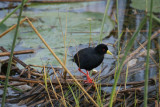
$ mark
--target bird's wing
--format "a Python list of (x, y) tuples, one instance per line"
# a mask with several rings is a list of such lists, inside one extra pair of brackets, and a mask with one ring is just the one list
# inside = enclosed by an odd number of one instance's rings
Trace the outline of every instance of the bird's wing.
[[(78, 65), (80, 61), (81, 64), (82, 64), (89, 61), (90, 55), (90, 54), (94, 53), (92, 52), (93, 50), (93, 48), (89, 47), (90, 48), (85, 48), (77, 52), (74, 56), (74, 63), (75, 61)], [(82, 60), (80, 60), (80, 59), (81, 59)]]

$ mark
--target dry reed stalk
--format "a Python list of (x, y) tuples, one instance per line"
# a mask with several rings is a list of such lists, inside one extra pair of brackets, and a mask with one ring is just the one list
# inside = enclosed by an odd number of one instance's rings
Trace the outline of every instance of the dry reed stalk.
[[(15, 55), (24, 54), (33, 53), (34, 53), (34, 52), (33, 48), (32, 50), (28, 50), (16, 51), (12, 53)], [(10, 54), (10, 52), (2, 52), (1, 54), (0, 52), (0, 56), (9, 56)]]
[[(44, 81), (35, 79), (31, 79), (16, 77), (11, 77), (10, 75), (9, 80), (12, 81), (17, 81), (29, 83), (36, 83), (39, 84), (37, 83), (45, 84)], [(0, 75), (0, 79), (5, 80), (6, 78), (6, 76), (2, 75)], [(58, 81), (52, 81), (52, 85), (53, 84), (57, 85), (58, 83)], [(61, 84), (67, 85), (67, 83), (63, 81), (59, 81), (61, 82)], [(66, 81), (71, 85), (75, 84), (71, 81)], [(47, 84), (50, 84), (50, 81), (47, 81)]]
[[(45, 83), (45, 87), (44, 87), (47, 92), (49, 98), (50, 104), (53, 106), (51, 107), (55, 107), (54, 106), (51, 99), (50, 95), (48, 90), (47, 83)], [(46, 73), (45, 66), (43, 67), (44, 75), (46, 78), (43, 80), (46, 81), (47, 81), (47, 76), (49, 74)], [(43, 84), (42, 85), (43, 87)], [(46, 80), (45, 80), (45, 79), (46, 79)]]
[[(97, 1), (104, 1), (102, 0), (28, 0), (28, 2), (35, 3), (63, 3), (76, 2), (84, 2)], [(5, 1), (10, 2), (20, 2), (23, 0), (1, 0), (1, 2), (7, 2)]]
[[(15, 28), (16, 28), (17, 24), (14, 25), (8, 29), (0, 35), (0, 39), (2, 37)], [(21, 20), (20, 23), (21, 25), (25, 20), (26, 22), (26, 18), (25, 18)]]
[(49, 78), (51, 86), (52, 89), (54, 94), (57, 101), (59, 100), (56, 92), (53, 86), (51, 79)]
[[(19, 83), (15, 83), (7, 84), (10, 86), (19, 86), (27, 84), (25, 82), (21, 82)], [(4, 85), (0, 85), (0, 88), (4, 88)]]
[(59, 79), (52, 65), (51, 66), (53, 71), (55, 75), (60, 86), (60, 87), (62, 94), (62, 99), (61, 100), (64, 106), (67, 107), (64, 95), (62, 86), (60, 81), (59, 80)]

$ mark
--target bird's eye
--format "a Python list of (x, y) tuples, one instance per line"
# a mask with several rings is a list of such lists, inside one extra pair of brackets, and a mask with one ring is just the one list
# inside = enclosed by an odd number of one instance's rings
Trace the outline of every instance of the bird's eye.
[(103, 47), (103, 52), (105, 52), (106, 51)]

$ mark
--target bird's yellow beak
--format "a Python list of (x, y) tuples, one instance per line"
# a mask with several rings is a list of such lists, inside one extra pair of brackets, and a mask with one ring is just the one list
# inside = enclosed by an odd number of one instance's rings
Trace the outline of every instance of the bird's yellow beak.
[(113, 55), (108, 49), (106, 53), (112, 55)]

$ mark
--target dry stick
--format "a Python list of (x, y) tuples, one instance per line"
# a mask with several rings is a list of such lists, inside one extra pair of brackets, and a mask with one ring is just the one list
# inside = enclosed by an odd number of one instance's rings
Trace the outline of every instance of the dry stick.
[[(27, 66), (27, 64), (26, 64), (14, 56), (13, 55), (13, 59), (17, 61), (19, 63), (24, 67), (26, 68)], [(1, 50), (4, 52), (9, 52), (7, 50), (2, 47), (0, 47), (0, 51)]]
[[(23, 78), (17, 77), (11, 77), (10, 75), (9, 80), (12, 81), (17, 81), (31, 83), (40, 83), (45, 84), (44, 81), (40, 80), (32, 79)], [(6, 76), (2, 75), (0, 75), (0, 79), (5, 80)], [(75, 84), (73, 82), (73, 81), (66, 81), (71, 85)], [(56, 80), (51, 82), (53, 83), (51, 84), (55, 84), (58, 85), (58, 83)], [(64, 84), (66, 85), (68, 84), (64, 81), (59, 81), (62, 83), (60, 84)], [(50, 81), (47, 81), (48, 84), (50, 84)]]
[[(75, 2), (83, 2), (96, 1), (105, 1), (103, 0), (28, 0), (28, 2), (37, 3), (62, 3)], [(7, 2), (5, 1), (12, 2), (20, 2), (23, 0), (0, 0), (0, 1), (5, 2), (3, 1)]]
[[(25, 82), (21, 82), (19, 83), (15, 83), (7, 84), (10, 86), (19, 86), (27, 84)], [(0, 88), (4, 88), (4, 85), (0, 85)]]
[(142, 90), (142, 88), (131, 88), (123, 90), (122, 90), (117, 93), (121, 93), (132, 92), (136, 92), (134, 91), (138, 92), (137, 91), (141, 92)]
[[(9, 77), (9, 80), (12, 81), (18, 81), (30, 83), (43, 83), (44, 85), (44, 81), (40, 80), (36, 80), (23, 78), (11, 77)], [(6, 77), (7, 76), (1, 75), (0, 74), (0, 79), (3, 79), (3, 81)]]
[(93, 99), (85, 90), (76, 79), (70, 72), (66, 67), (56, 55), (45, 41), (37, 30), (33, 25), (29, 19), (27, 17), (27, 20), (30, 25), (35, 32), (42, 41), (52, 54), (62, 66), (73, 79), (82, 90), (88, 97), (93, 103), (94, 105), (98, 107), (98, 105)]
[[(126, 83), (127, 86), (133, 85), (133, 86), (140, 86), (140, 85), (144, 85), (144, 80), (143, 81), (138, 81), (138, 82), (128, 82), (128, 83)], [(106, 87), (107, 85), (109, 87), (113, 86), (113, 84), (110, 84), (110, 83), (102, 83), (97, 85), (101, 85), (101, 87)], [(148, 80), (149, 84), (151, 84), (151, 85), (155, 85), (155, 82), (154, 81), (156, 80), (154, 78), (151, 78)], [(124, 83), (121, 83), (121, 84), (117, 84), (117, 86), (124, 86)], [(158, 79), (158, 78), (157, 78)], [(154, 84), (153, 84), (154, 83)]]
[[(40, 97), (43, 98), (44, 96), (44, 95), (37, 93), (33, 93), (35, 94), (31, 94), (27, 96), (21, 97), (21, 99), (19, 99), (21, 103), (20, 105), (24, 105), (24, 104), (28, 107), (32, 107), (34, 106), (29, 106), (32, 104), (38, 101), (39, 101)], [(45, 100), (44, 98), (43, 100)], [(45, 94), (46, 94), (46, 93), (45, 92)]]
[(40, 100), (36, 102), (35, 102), (32, 104), (27, 107), (35, 107), (40, 104), (44, 104), (46, 102), (45, 99), (41, 99), (43, 100)]
[[(25, 68), (29, 67), (29, 66), (19, 59), (14, 56), (13, 55), (13, 60), (17, 61), (19, 63)], [(31, 72), (31, 74), (37, 76), (41, 76), (39, 77), (43, 76), (43, 75), (39, 73)], [(0, 50), (4, 52), (9, 52), (1, 46), (0, 45)], [(16, 72), (21, 73), (22, 73), (20, 69), (19, 71)], [(8, 56), (9, 56), (9, 55), (8, 54)], [(33, 68), (33, 70), (34, 70), (34, 69)], [(25, 75), (24, 74), (24, 76), (25, 76)]]
[[(12, 53), (15, 55), (23, 54), (34, 53), (34, 50), (24, 50), (20, 51), (16, 51)], [(3, 56), (9, 56), (10, 54), (10, 52), (2, 52), (1, 54), (0, 52), (0, 57)]]
[[(39, 65), (34, 65), (30, 64), (29, 66), (37, 67), (42, 68), (44, 67)], [(62, 69), (62, 67), (54, 67), (55, 70), (60, 69)], [(51, 68), (53, 67), (45, 66), (45, 68)]]
[[(8, 29), (0, 35), (0, 39), (2, 37), (9, 32), (14, 29), (17, 25), (16, 23), (15, 25), (14, 25)], [(25, 18), (21, 20), (20, 23), (21, 25), (25, 20), (26, 22), (26, 18)]]

